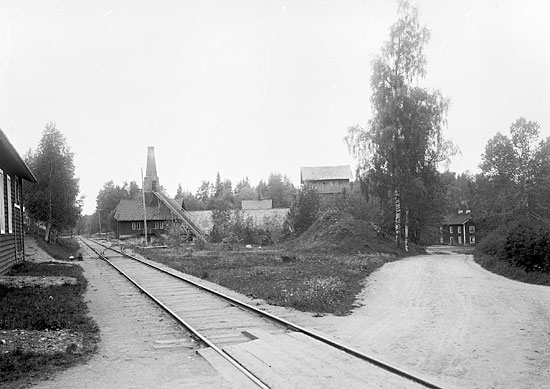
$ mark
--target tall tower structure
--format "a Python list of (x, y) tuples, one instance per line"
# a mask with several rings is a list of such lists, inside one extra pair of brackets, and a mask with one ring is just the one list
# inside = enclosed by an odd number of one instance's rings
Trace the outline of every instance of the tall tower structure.
[(144, 185), (143, 183), (145, 193), (154, 191), (158, 191), (160, 186), (159, 181), (157, 174), (156, 164), (154, 150), (154, 146), (149, 146), (148, 149), (147, 157), (146, 174), (144, 178)]

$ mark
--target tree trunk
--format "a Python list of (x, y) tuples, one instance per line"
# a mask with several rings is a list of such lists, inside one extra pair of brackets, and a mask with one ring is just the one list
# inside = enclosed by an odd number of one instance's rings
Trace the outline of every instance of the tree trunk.
[(45, 235), (45, 242), (49, 243), (50, 241), (51, 225), (52, 224), (48, 223), (46, 228)]
[(408, 252), (409, 250), (409, 209), (407, 206), (405, 209), (405, 217), (404, 236), (404, 241), (405, 251)]
[(395, 240), (397, 247), (400, 247), (401, 221), (401, 206), (400, 199), (399, 190), (397, 187), (395, 190)]

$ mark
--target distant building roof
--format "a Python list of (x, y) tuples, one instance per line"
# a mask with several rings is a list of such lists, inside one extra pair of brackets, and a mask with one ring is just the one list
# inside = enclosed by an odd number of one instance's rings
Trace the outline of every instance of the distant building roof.
[(0, 162), (6, 166), (12, 169), (15, 174), (20, 177), (30, 182), (37, 182), (36, 178), (32, 172), (26, 164), (22, 159), (16, 150), (12, 145), (2, 130), (0, 128)]
[[(118, 221), (139, 221), (143, 220), (143, 202), (139, 200), (130, 200), (122, 199), (116, 207), (114, 218)], [(166, 207), (152, 206), (148, 206), (146, 209), (146, 216), (147, 220), (171, 220), (172, 216), (170, 211)]]
[(472, 215), (470, 214), (449, 214), (451, 215), (447, 215), (444, 219), (443, 225), (462, 225), (472, 219)]
[(342, 165), (340, 166), (310, 167), (301, 167), (301, 183), (304, 183), (306, 181), (331, 180), (342, 180), (346, 179), (351, 180), (353, 179), (352, 173), (350, 165)]

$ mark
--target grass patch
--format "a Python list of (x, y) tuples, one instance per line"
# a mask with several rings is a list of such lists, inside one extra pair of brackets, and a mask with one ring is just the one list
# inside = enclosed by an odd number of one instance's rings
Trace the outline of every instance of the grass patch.
[(539, 285), (545, 285), (550, 286), (550, 274), (536, 271), (527, 272), (522, 268), (513, 266), (506, 260), (500, 259), (495, 255), (486, 254), (476, 249), (474, 256), (475, 261), (487, 270), (499, 275), (521, 282)]
[(24, 386), (38, 379), (46, 378), (60, 369), (83, 362), (88, 359), (95, 350), (99, 334), (97, 325), (88, 315), (88, 309), (82, 297), (87, 285), (81, 266), (55, 263), (36, 263), (24, 262), (13, 267), (8, 275), (17, 276), (62, 276), (73, 277), (78, 280), (76, 285), (49, 286), (44, 288), (36, 287), (12, 288), (0, 285), (0, 330), (6, 333), (10, 330), (41, 331), (71, 330), (82, 334), (82, 348), (77, 350), (72, 346), (63, 351), (52, 353), (40, 353), (19, 348), (0, 355), (0, 383), (16, 387)]
[(263, 299), (271, 304), (295, 308), (301, 311), (342, 315), (349, 314), (354, 307), (357, 294), (361, 291), (365, 278), (385, 263), (398, 258), (389, 254), (378, 254), (366, 253), (353, 255), (324, 253), (316, 254), (308, 252), (292, 253), (277, 250), (245, 251), (218, 251), (198, 252), (191, 256), (183, 256), (177, 248), (173, 249), (144, 250), (135, 248), (137, 252), (148, 258), (178, 270), (213, 282), (253, 298)]
[(76, 239), (72, 238), (63, 238), (61, 237), (57, 238), (56, 243), (51, 244), (46, 242), (44, 239), (37, 235), (34, 235), (34, 238), (38, 246), (48, 253), (52, 257), (59, 260), (68, 260), (70, 256), (77, 257), (77, 252), (80, 248), (79, 244)]

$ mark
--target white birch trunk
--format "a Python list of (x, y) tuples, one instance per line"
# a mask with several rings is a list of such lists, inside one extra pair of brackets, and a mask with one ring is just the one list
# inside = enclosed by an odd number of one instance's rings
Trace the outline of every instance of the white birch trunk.
[(401, 221), (401, 208), (400, 197), (398, 188), (396, 188), (395, 191), (395, 238), (396, 244), (399, 248), (400, 244)]

